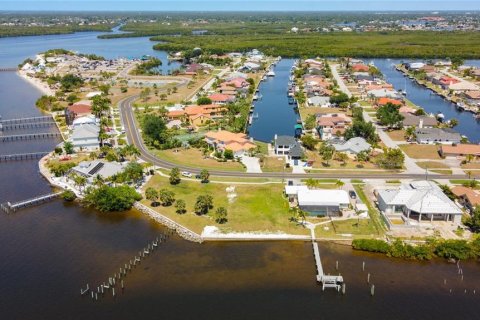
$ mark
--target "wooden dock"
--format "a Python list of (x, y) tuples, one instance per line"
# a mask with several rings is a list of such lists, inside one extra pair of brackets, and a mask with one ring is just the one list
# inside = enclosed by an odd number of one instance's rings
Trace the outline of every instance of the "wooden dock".
[(16, 135), (0, 135), (0, 142), (5, 142), (23, 140), (49, 139), (59, 137), (61, 137), (61, 133), (57, 132), (47, 132), (43, 133), (24, 134)]
[(15, 130), (21, 129), (38, 128), (54, 126), (57, 124), (53, 121), (43, 122), (44, 121), (40, 122), (36, 122), (18, 123), (12, 123), (4, 124), (0, 121), (0, 131)]
[(7, 203), (0, 204), (0, 209), (6, 213), (8, 214), (11, 213), (15, 212), (20, 209), (25, 208), (32, 206), (41, 204), (47, 202), (48, 202), (60, 196), (61, 192), (55, 192), (57, 193), (52, 193), (35, 197), (33, 198), (18, 202), (14, 203), (7, 202)]
[(41, 158), (46, 155), (50, 153), (49, 151), (44, 151), (46, 152), (25, 153), (18, 154), (14, 154), (0, 155), (0, 162), (16, 161), (29, 160), (33, 160)]
[(12, 68), (6, 67), (2, 67), (4, 68), (0, 68), (0, 72), (16, 72), (17, 70), (17, 68), (15, 67), (10, 67)]
[(29, 123), (48, 122), (54, 122), (53, 116), (49, 115), (47, 116), (29, 117), (23, 118), (19, 118), (2, 120), (0, 115), (0, 124), (5, 125), (17, 124), (22, 123)]
[(325, 275), (322, 264), (321, 260), (320, 251), (317, 243), (315, 240), (314, 228), (311, 229), (312, 243), (313, 251), (317, 272), (316, 281), (322, 284), (322, 292), (326, 288), (333, 288), (339, 291), (344, 285), (343, 277), (340, 275)]

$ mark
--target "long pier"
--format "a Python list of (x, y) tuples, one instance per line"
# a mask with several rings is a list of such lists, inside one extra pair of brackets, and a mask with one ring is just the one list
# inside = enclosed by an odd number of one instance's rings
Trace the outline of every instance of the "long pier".
[(341, 275), (336, 276), (334, 275), (325, 275), (323, 268), (319, 249), (318, 244), (315, 240), (314, 228), (311, 228), (312, 244), (315, 261), (317, 272), (316, 281), (322, 284), (322, 292), (326, 288), (333, 288), (339, 291), (342, 289), (342, 292), (345, 293), (345, 286), (343, 278)]
[(18, 123), (14, 123), (4, 124), (0, 121), (0, 131), (15, 130), (19, 129), (40, 128), (54, 126), (57, 124), (53, 121), (45, 122), (41, 121), (43, 122), (34, 122)]
[(56, 193), (52, 193), (35, 197), (33, 198), (18, 202), (14, 203), (7, 202), (7, 203), (0, 204), (0, 209), (4, 211), (4, 212), (8, 214), (9, 213), (15, 212), (20, 209), (36, 205), (50, 201), (58, 197), (61, 193), (62, 192), (58, 192)]
[(0, 162), (16, 161), (29, 160), (33, 160), (41, 158), (46, 155), (49, 154), (49, 151), (46, 151), (42, 152), (26, 153), (14, 154), (0, 155)]
[(0, 135), (0, 142), (16, 141), (21, 140), (45, 139), (55, 138), (57, 137), (61, 137), (61, 133), (57, 132), (46, 132), (44, 133), (23, 134), (17, 135)]
[(16, 72), (17, 70), (17, 68), (15, 67), (10, 67), (12, 68), (6, 67), (2, 67), (4, 68), (0, 68), (0, 72)]
[(49, 115), (47, 116), (29, 117), (23, 118), (19, 118), (2, 120), (0, 115), (0, 124), (5, 125), (17, 124), (22, 123), (29, 123), (48, 122), (52, 122), (54, 121), (53, 116)]

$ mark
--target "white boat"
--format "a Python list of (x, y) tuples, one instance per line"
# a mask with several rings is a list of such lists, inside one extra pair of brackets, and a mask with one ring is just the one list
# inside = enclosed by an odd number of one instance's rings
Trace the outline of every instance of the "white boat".
[(267, 74), (268, 77), (274, 77), (275, 76), (275, 72), (272, 70), (270, 70)]

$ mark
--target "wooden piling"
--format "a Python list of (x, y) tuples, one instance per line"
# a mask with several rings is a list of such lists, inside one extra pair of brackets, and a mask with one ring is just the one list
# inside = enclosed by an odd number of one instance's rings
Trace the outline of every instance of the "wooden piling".
[(375, 290), (375, 285), (372, 285), (371, 288), (370, 292), (371, 296), (374, 296)]

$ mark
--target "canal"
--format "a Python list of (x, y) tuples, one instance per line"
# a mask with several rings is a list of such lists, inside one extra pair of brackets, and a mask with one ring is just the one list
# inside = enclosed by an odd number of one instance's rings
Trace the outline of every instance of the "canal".
[[(11, 215), (0, 214), (0, 285), (3, 293), (0, 302), (0, 313), (2, 319), (149, 319), (298, 319), (351, 319), (355, 318), (400, 320), (407, 319), (477, 319), (480, 288), (479, 262), (462, 262), (464, 281), (459, 277), (456, 265), (442, 261), (418, 262), (390, 259), (383, 256), (353, 251), (350, 247), (324, 243), (320, 246), (325, 272), (335, 274), (335, 263), (339, 261), (339, 272), (344, 276), (347, 285), (345, 297), (333, 291), (322, 292), (315, 282), (315, 268), (310, 244), (299, 242), (251, 242), (194, 244), (173, 236), (126, 278), (124, 294), (119, 293), (115, 299), (107, 297), (98, 302), (80, 296), (80, 288), (103, 281), (165, 229), (135, 211), (119, 214), (103, 214), (75, 205), (55, 201), (44, 205), (23, 210)], [(37, 161), (0, 163), (0, 202), (15, 201), (49, 192), (49, 184), (39, 175)], [(13, 73), (0, 73), (0, 113), (6, 118), (40, 115), (34, 104), (40, 93)], [(30, 54), (49, 48), (43, 37), (29, 38), (0, 39), (0, 56), (6, 49), (5, 42), (16, 46), (17, 57), (6, 56), (7, 61), (0, 60), (0, 65), (14, 65)], [(0, 144), (0, 153), (13, 151), (23, 152), (49, 150), (59, 142), (55, 139)], [(70, 43), (84, 39), (82, 51), (101, 54), (93, 50), (104, 42), (83, 34), (74, 34)], [(111, 50), (110, 56), (124, 56), (123, 48), (114, 44), (120, 40), (129, 50), (139, 39), (105, 40)], [(371, 283), (376, 284), (375, 296), (371, 297), (366, 281), (367, 273), (371, 273)], [(293, 115), (286, 124), (288, 128), (278, 134), (293, 134)], [(281, 96), (286, 98), (286, 82), (278, 84)], [(49, 38), (54, 48), (62, 45), (62, 41)], [(270, 140), (276, 129), (270, 129), (264, 140)], [(275, 71), (280, 77), (282, 62)], [(139, 49), (134, 55), (149, 54)], [(22, 44), (26, 41), (28, 45), (23, 53)], [(291, 68), (288, 62), (284, 67), (287, 72)], [(365, 260), (365, 273), (360, 269)]]
[(269, 77), (259, 85), (259, 91), (262, 98), (254, 103), (254, 111), (255, 118), (248, 130), (250, 136), (257, 140), (265, 142), (271, 142), (276, 134), (294, 136), (294, 127), (299, 117), (293, 105), (288, 103), (287, 91), (291, 68), (296, 60), (290, 59), (283, 59), (278, 62), (274, 69), (275, 77)]
[[(468, 112), (464, 112), (457, 109), (454, 104), (435, 94), (431, 91), (405, 76), (394, 68), (394, 65), (401, 63), (401, 59), (372, 59), (373, 62), (380, 70), (384, 75), (386, 80), (393, 85), (396, 90), (407, 90), (407, 98), (415, 104), (425, 109), (427, 113), (436, 113), (440, 112), (444, 114), (446, 120), (454, 118), (459, 121), (459, 125), (454, 128), (458, 132), (468, 137), (471, 142), (476, 143), (480, 143), (480, 123)], [(472, 65), (479, 63), (475, 60), (471, 60), (466, 62)]]

